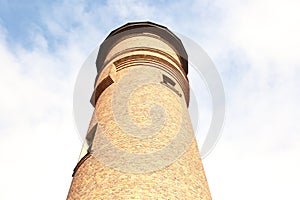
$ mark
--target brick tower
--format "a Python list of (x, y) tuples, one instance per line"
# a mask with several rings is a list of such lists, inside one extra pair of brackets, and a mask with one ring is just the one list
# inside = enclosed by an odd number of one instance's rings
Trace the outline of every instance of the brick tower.
[(140, 22), (138, 23), (129, 23), (113, 31), (100, 46), (96, 64), (98, 73), (91, 102), (95, 108), (87, 133), (80, 160), (74, 170), (73, 178), (67, 199), (77, 200), (92, 199), (169, 199), (210, 200), (211, 197), (187, 108), (189, 104), (189, 84), (187, 76), (188, 70), (187, 54), (180, 40), (165, 27), (149, 22)]

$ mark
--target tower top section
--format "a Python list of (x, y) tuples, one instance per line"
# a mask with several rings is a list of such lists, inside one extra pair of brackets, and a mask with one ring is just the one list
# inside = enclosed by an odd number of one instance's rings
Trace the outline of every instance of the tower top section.
[(184, 47), (180, 39), (166, 27), (150, 22), (131, 22), (133, 23), (128, 23), (116, 29), (110, 33), (100, 46), (96, 62), (97, 71), (99, 75), (105, 67), (105, 61), (107, 56), (111, 50), (118, 42), (127, 37), (131, 35), (142, 34), (153, 34), (161, 38), (167, 42), (172, 48), (176, 53), (179, 58), (181, 65), (182, 70), (187, 76), (188, 72), (188, 56)]

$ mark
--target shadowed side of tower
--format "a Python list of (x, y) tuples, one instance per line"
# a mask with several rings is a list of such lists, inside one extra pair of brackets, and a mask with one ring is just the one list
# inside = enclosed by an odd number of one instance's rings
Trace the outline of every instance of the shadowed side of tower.
[(165, 27), (149, 22), (128, 23), (112, 32), (101, 45), (96, 63), (98, 74), (96, 78), (94, 92), (90, 101), (95, 108), (87, 134), (81, 158), (74, 170), (72, 182), (67, 199), (198, 199), (209, 200), (211, 197), (187, 108), (189, 103), (189, 85), (187, 77), (188, 69), (187, 54), (180, 40)]

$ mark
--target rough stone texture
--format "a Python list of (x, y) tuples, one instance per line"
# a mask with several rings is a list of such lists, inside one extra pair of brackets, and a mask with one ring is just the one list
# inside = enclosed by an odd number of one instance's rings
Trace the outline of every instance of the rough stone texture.
[[(188, 114), (186, 102), (188, 91), (188, 81), (178, 62), (178, 57), (171, 47), (166, 47), (166, 43), (150, 35), (147, 41), (147, 34), (145, 36), (129, 40), (116, 46), (110, 54), (105, 68), (99, 77), (96, 86), (109, 75), (115, 81), (103, 91), (97, 101), (90, 128), (96, 123), (98, 124), (91, 150), (91, 155), (77, 166), (67, 199), (169, 199), (210, 200), (211, 198), (208, 186), (196, 141), (193, 135), (193, 130)], [(143, 46), (145, 40), (145, 50), (135, 49), (128, 51), (125, 47)], [(162, 75), (168, 76), (175, 84), (165, 83)], [(152, 49), (166, 49), (166, 54), (160, 54)], [(177, 142), (167, 152), (165, 147), (177, 140)], [(146, 157), (131, 157), (127, 155), (157, 155)], [(117, 62), (121, 59), (129, 60), (124, 63)], [(134, 55), (141, 55), (135, 59), (130, 59)], [(133, 160), (122, 160), (122, 158), (133, 158)], [(118, 150), (125, 152), (123, 157)], [(149, 55), (151, 59), (154, 62), (149, 62)], [(167, 61), (162, 63), (161, 59)], [(171, 55), (174, 61), (170, 60)], [(174, 73), (175, 69), (179, 73)], [(182, 87), (185, 83), (187, 87)]]
[(189, 200), (196, 199), (206, 200), (211, 199), (208, 187), (203, 168), (195, 141), (192, 144), (188, 151), (171, 165), (162, 170), (156, 171), (151, 173), (141, 174), (124, 173), (103, 165), (93, 156), (89, 157), (80, 167), (75, 174), (69, 194), (68, 199), (128, 199), (185, 199)]

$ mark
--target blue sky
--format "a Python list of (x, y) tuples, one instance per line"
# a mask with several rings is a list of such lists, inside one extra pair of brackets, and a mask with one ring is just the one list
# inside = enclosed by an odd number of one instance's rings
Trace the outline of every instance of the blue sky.
[(73, 90), (77, 74), (83, 62), (113, 29), (130, 21), (142, 21), (149, 20), (167, 26), (173, 31), (183, 34), (191, 38), (203, 47), (214, 62), (223, 80), (227, 101), (226, 121), (221, 138), (213, 152), (203, 160), (212, 195), (214, 200), (281, 199), (299, 199), (300, 161), (299, 157), (300, 147), (299, 107), (300, 93), (299, 87), (300, 57), (299, 2), (291, 0), (283, 1), (256, 0), (250, 1), (221, 0), (205, 1), (192, 0), (184, 1), (137, 1), (133, 0), (97, 1), (31, 1), (21, 2), (0, 0), (0, 89), (1, 93), (0, 104), (0, 154), (1, 158), (0, 183), (0, 199), (65, 199), (70, 185), (72, 172), (78, 158), (81, 146), (81, 142), (76, 134), (72, 112)]

